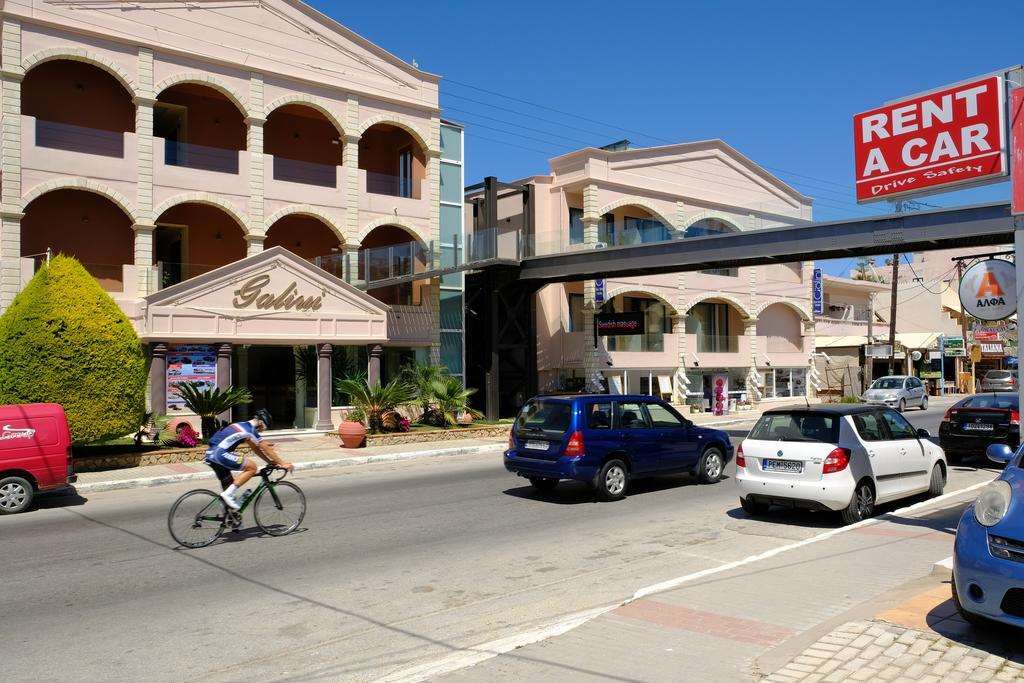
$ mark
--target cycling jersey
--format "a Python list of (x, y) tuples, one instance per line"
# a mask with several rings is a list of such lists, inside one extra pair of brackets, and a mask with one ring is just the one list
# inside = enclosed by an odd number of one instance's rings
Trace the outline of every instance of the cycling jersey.
[(246, 421), (231, 424), (218, 431), (210, 438), (208, 448), (205, 455), (205, 461), (209, 464), (215, 464), (231, 470), (237, 470), (242, 468), (245, 461), (244, 457), (236, 456), (233, 452), (242, 442), (249, 441), (260, 444), (262, 438), (250, 422)]

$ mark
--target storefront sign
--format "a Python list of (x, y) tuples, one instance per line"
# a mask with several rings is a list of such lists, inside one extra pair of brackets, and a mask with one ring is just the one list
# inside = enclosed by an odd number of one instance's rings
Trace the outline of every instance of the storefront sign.
[(728, 408), (729, 374), (715, 374), (712, 378), (712, 411), (714, 415), (722, 415), (727, 412)]
[(959, 296), (963, 309), (967, 314), (986, 321), (1000, 320), (1015, 314), (1017, 307), (1016, 277), (1014, 264), (1008, 261), (999, 259), (989, 259), (973, 265), (964, 274), (959, 287)]
[(594, 296), (595, 304), (599, 305), (604, 303), (606, 290), (606, 279), (598, 279), (594, 281), (595, 285), (595, 294)]
[(166, 375), (167, 391), (167, 410), (184, 411), (184, 403), (177, 390), (176, 385), (185, 382), (199, 382), (203, 388), (216, 388), (216, 350), (214, 345), (200, 344), (181, 344), (168, 346)]
[(938, 379), (942, 376), (940, 371), (930, 371), (923, 371), (919, 373), (919, 377), (923, 379)]
[(824, 303), (822, 277), (822, 268), (814, 268), (812, 279), (812, 299), (813, 315), (824, 315)]
[(595, 316), (595, 328), (598, 336), (610, 336), (642, 334), (644, 330), (644, 314), (637, 312), (629, 312), (625, 313), (600, 313)]
[(270, 282), (270, 275), (264, 274), (252, 278), (243, 283), (238, 289), (234, 290), (233, 304), (235, 308), (242, 309), (253, 307), (263, 310), (282, 310), (315, 311), (322, 307), (323, 295), (298, 295), (297, 283), (293, 281), (279, 294), (262, 291)]
[(981, 350), (982, 356), (991, 357), (1001, 357), (1004, 355), (1003, 346), (1001, 342), (995, 343), (982, 343), (979, 345)]
[(895, 102), (854, 116), (854, 142), (856, 190), (858, 202), (868, 202), (915, 194), (930, 193), (952, 185), (995, 181), (1007, 174), (1003, 77), (989, 76)]
[(872, 358), (889, 358), (892, 354), (892, 346), (887, 344), (876, 344), (874, 345), (869, 345), (865, 346), (865, 356)]
[(975, 329), (973, 332), (973, 340), (976, 342), (996, 342), (1000, 341), (1000, 334), (998, 331), (985, 329)]
[(944, 339), (944, 352), (946, 357), (966, 357), (966, 351), (963, 337), (948, 337)]

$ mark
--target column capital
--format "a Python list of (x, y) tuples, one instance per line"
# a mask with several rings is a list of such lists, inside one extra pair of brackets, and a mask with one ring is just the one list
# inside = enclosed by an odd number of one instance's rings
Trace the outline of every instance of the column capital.
[(7, 69), (2, 69), (0, 72), (0, 77), (5, 81), (17, 82), (20, 83), (24, 78), (25, 74), (23, 70)]
[(25, 216), (25, 212), (14, 210), (0, 209), (0, 219), (9, 220), (21, 220)]
[(384, 350), (382, 344), (369, 344), (368, 347), (368, 351), (371, 356), (379, 358), (383, 356)]
[(137, 233), (142, 232), (152, 232), (158, 227), (154, 224), (140, 223), (136, 223), (131, 226), (133, 230)]
[(317, 352), (319, 357), (330, 357), (333, 352), (333, 346), (329, 343), (322, 343), (317, 345)]
[(133, 98), (133, 102), (138, 106), (148, 106), (153, 107), (157, 102), (157, 98), (145, 96), (137, 95)]
[(153, 357), (160, 356), (160, 357), (165, 356), (168, 351), (168, 344), (164, 342), (159, 341), (155, 342), (150, 342), (150, 347)]
[(344, 138), (345, 144), (354, 144), (358, 145), (361, 139), (361, 135), (351, 134), (345, 134)]
[(429, 149), (425, 151), (425, 156), (429, 158), (439, 159), (441, 156), (441, 149)]
[(250, 126), (257, 126), (261, 127), (265, 125), (266, 121), (266, 118), (260, 117), (249, 116), (244, 118), (244, 123)]
[(231, 357), (233, 353), (233, 345), (230, 343), (220, 343), (217, 347), (217, 353), (218, 357)]

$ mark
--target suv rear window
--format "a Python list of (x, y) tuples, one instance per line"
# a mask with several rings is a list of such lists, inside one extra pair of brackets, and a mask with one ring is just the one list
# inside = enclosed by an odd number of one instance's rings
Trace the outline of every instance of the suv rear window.
[(839, 420), (837, 416), (818, 413), (793, 411), (793, 412), (766, 414), (761, 417), (749, 434), (748, 438), (758, 440), (833, 443), (838, 442), (838, 430)]
[(565, 433), (571, 424), (572, 404), (566, 401), (544, 400), (535, 400), (526, 404), (521, 411), (516, 423), (518, 429), (538, 429), (548, 432)]
[(957, 407), (962, 408), (984, 408), (1017, 409), (1018, 405), (1018, 396), (1015, 394), (979, 394), (966, 399)]
[(985, 374), (985, 379), (994, 380), (1009, 380), (1012, 376), (1009, 371), (997, 370), (989, 371)]

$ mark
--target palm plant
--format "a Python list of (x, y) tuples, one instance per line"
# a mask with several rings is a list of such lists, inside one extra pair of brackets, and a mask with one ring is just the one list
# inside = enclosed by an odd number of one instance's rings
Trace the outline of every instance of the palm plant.
[(457, 419), (460, 414), (468, 414), (475, 418), (481, 418), (483, 414), (469, 406), (469, 399), (476, 392), (476, 388), (466, 388), (458, 377), (448, 375), (433, 383), (432, 392), (445, 426), (450, 427), (457, 425)]
[(417, 398), (416, 389), (400, 376), (385, 384), (377, 384), (370, 386), (363, 378), (349, 378), (338, 380), (336, 386), (339, 391), (348, 395), (352, 406), (364, 417), (367, 430), (371, 433), (383, 432), (387, 424), (394, 416), (397, 408), (412, 402)]
[(210, 387), (204, 382), (181, 382), (174, 385), (187, 408), (201, 417), (202, 437), (207, 440), (214, 432), (217, 426), (216, 416), (221, 413), (226, 412), (239, 405), (251, 403), (252, 399), (251, 392), (245, 387), (229, 387), (222, 392), (219, 387)]
[(443, 422), (443, 418), (436, 406), (437, 402), (434, 393), (436, 383), (442, 381), (449, 376), (446, 367), (423, 362), (416, 362), (404, 367), (402, 374), (408, 384), (414, 387), (417, 393), (417, 402), (421, 410), (420, 421), (424, 423), (439, 424)]

